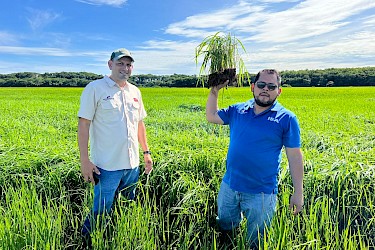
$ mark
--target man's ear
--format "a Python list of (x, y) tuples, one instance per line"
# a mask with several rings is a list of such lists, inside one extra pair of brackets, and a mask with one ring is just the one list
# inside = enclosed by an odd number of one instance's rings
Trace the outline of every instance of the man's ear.
[(111, 71), (112, 69), (112, 65), (113, 61), (111, 60), (108, 61), (108, 66)]
[(281, 95), (282, 91), (282, 89), (283, 88), (279, 87), (278, 92), (278, 96)]
[(254, 92), (254, 85), (255, 84), (251, 83), (250, 88), (251, 88), (251, 92)]

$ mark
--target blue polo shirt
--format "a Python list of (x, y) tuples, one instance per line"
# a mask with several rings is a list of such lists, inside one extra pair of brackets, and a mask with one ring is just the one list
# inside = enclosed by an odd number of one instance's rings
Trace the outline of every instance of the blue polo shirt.
[(301, 145), (299, 124), (295, 114), (285, 108), (276, 101), (269, 109), (256, 115), (254, 112), (254, 98), (249, 101), (232, 105), (227, 108), (219, 110), (218, 114), (225, 124), (230, 126), (230, 141), (227, 155), (226, 166), (226, 172), (224, 176), (223, 181), (236, 191), (255, 194), (263, 192), (268, 194), (273, 193), (277, 193), (277, 182), (281, 159), (283, 146), (293, 148), (299, 148)]

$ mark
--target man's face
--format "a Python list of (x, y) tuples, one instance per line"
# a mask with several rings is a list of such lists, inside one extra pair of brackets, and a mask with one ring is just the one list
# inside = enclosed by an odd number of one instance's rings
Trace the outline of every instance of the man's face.
[(277, 78), (276, 74), (270, 74), (266, 72), (265, 72), (260, 75), (260, 76), (257, 82), (253, 84), (252, 85), (251, 89), (252, 89), (253, 94), (256, 104), (262, 107), (268, 107), (272, 105), (280, 94), (281, 90), (279, 86), (278, 85)]
[(133, 63), (130, 57), (123, 57), (118, 60), (111, 61), (111, 59), (108, 63), (109, 67), (112, 72), (112, 77), (117, 78), (114, 80), (128, 80), (131, 75), (133, 68)]

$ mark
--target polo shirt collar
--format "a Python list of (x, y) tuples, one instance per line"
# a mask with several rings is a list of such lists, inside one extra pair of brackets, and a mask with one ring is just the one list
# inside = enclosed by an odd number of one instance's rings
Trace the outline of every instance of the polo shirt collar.
[(116, 82), (113, 81), (110, 77), (106, 75), (105, 77), (104, 75), (104, 78), (106, 82), (109, 87), (113, 87), (113, 86), (117, 85)]
[[(108, 86), (111, 87), (117, 86), (118, 87), (117, 83), (110, 78), (110, 77), (106, 75), (105, 77), (104, 75), (104, 78)], [(128, 88), (128, 84), (129, 83), (125, 84), (124, 89), (127, 89)]]

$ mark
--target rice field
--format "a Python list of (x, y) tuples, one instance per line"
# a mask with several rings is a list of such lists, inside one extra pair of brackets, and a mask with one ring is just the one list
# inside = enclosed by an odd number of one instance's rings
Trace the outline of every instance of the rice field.
[[(120, 198), (117, 202), (112, 216), (106, 226), (99, 224), (93, 238), (93, 249), (246, 249), (244, 226), (240, 227), (231, 241), (223, 240), (215, 222), (216, 214), (216, 197), (225, 168), (225, 159), (229, 138), (228, 127), (206, 123), (204, 108), (209, 89), (204, 88), (184, 89), (162, 88), (141, 88), (148, 116), (146, 122), (149, 144), (153, 154), (154, 170), (150, 176), (141, 175), (137, 201), (130, 202)], [(277, 213), (265, 238), (259, 245), (259, 249), (375, 249), (375, 87), (349, 87), (344, 88), (284, 88), (279, 101), (298, 116), (302, 132), (305, 175), (305, 209), (299, 216), (293, 216), (288, 207), (292, 186), (285, 156), (280, 175)], [(77, 115), (82, 88), (0, 88), (0, 249), (81, 249), (80, 226), (91, 207), (92, 187), (80, 177), (77, 140)], [(219, 102), (220, 107), (248, 100), (252, 95), (248, 88), (229, 88), (220, 93)]]

